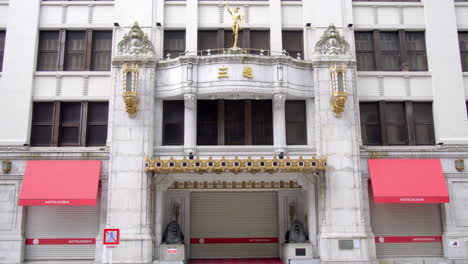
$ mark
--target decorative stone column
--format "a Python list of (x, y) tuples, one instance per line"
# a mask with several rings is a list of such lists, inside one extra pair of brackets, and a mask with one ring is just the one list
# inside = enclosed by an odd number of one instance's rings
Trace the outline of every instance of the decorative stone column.
[[(363, 191), (359, 163), (359, 146), (358, 142), (359, 114), (356, 110), (359, 102), (355, 92), (354, 73), (356, 63), (350, 52), (348, 43), (341, 35), (336, 27), (332, 25), (324, 32), (322, 37), (317, 43), (313, 60), (314, 67), (315, 97), (315, 114), (317, 155), (327, 157), (328, 172), (322, 173), (319, 178), (320, 224), (319, 239), (321, 263), (375, 263), (375, 246), (372, 234), (366, 233), (364, 215)], [(342, 79), (334, 82), (337, 77)], [(339, 70), (339, 74), (335, 75)]]
[(197, 98), (195, 94), (184, 94), (184, 104), (185, 108), (184, 113), (184, 122), (185, 120), (184, 129), (184, 152), (187, 156), (191, 153), (194, 154), (196, 149), (197, 129)]
[(274, 136), (273, 134), (275, 153), (278, 154), (285, 151), (286, 145), (286, 134), (285, 107), (286, 95), (282, 94), (275, 94), (273, 100), (273, 124), (274, 128), (273, 130)]
[[(118, 44), (113, 61), (113, 87), (110, 101), (109, 114), (110, 112), (109, 135), (112, 143), (110, 148), (110, 168), (107, 198), (107, 209), (106, 228), (120, 228), (120, 241), (119, 250), (113, 251), (113, 263), (151, 263), (153, 253), (153, 242), (150, 225), (151, 219), (150, 197), (151, 177), (144, 172), (144, 157), (152, 156), (154, 143), (154, 90), (156, 59), (152, 43), (136, 22), (131, 29)], [(98, 263), (104, 263), (109, 250), (104, 250), (102, 260), (97, 260)], [(102, 244), (96, 246), (102, 249)]]

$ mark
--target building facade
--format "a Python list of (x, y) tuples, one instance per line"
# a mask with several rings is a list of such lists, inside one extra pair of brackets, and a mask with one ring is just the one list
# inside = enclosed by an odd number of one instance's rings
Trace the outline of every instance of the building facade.
[[(468, 264), (468, 175), (463, 165), (468, 156), (468, 1), (445, 0), (379, 1), (355, 0), (265, 0), (259, 1), (137, 0), (56, 1), (52, 0), (0, 0), (0, 156), (0, 263), (167, 263), (212, 258), (281, 258), (284, 263), (369, 263)], [(103, 246), (103, 229), (120, 228), (120, 245), (112, 250)], [(167, 225), (176, 222), (184, 235), (183, 245), (167, 245)], [(306, 243), (294, 243), (286, 235), (298, 220), (308, 234)], [(235, 8), (240, 6), (238, 48), (234, 48), (233, 19)]]

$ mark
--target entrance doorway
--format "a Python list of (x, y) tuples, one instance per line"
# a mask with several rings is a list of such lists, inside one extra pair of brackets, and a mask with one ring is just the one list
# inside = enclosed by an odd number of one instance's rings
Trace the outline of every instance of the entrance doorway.
[[(191, 225), (190, 253), (192, 259), (215, 258), (228, 258), (222, 262), (224, 263), (231, 258), (267, 258), (271, 261), (278, 261), (279, 251), (278, 199), (277, 192), (191, 192)], [(261, 263), (257, 261), (247, 263)]]

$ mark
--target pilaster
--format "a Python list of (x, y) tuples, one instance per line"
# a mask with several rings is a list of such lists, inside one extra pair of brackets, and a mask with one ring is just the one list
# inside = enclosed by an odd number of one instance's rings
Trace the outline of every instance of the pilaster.
[[(0, 96), (5, 99), (0, 105), (0, 112), (6, 114), (0, 115), (0, 122), (2, 125), (0, 132), (0, 145), (11, 146), (22, 146), (29, 143), (29, 139), (32, 107), (31, 98), (33, 90), (33, 85), (36, 62), (36, 53), (39, 33), (38, 28), (40, 8), (40, 0), (26, 0), (22, 1), (10, 1), (8, 13), (11, 14), (8, 18), (7, 31), (5, 42), (5, 55), (3, 64), (2, 81), (2, 86), (0, 90)], [(6, 113), (15, 113), (14, 115)]]
[(275, 153), (278, 154), (282, 152), (284, 153), (286, 149), (286, 131), (285, 112), (285, 108), (286, 94), (275, 94), (273, 100), (273, 127), (274, 125), (273, 133), (274, 145), (275, 149)]
[(187, 4), (185, 18), (186, 16), (186, 50), (187, 50), (192, 54), (196, 55), (196, 52), (198, 48), (198, 14), (199, 16), (198, 7), (198, 0), (187, 0), (186, 3)]
[(282, 51), (282, 19), (281, 4), (281, 0), (270, 0), (269, 2), (269, 6), (270, 18), (270, 31), (270, 50), (275, 51)]
[(184, 151), (187, 156), (191, 153), (195, 153), (196, 149), (197, 127), (197, 98), (195, 94), (184, 94), (184, 104), (185, 108), (184, 113)]

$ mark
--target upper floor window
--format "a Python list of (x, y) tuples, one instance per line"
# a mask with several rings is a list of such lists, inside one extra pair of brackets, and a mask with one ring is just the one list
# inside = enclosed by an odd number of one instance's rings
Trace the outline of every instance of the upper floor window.
[(2, 72), (3, 66), (4, 51), (5, 45), (5, 40), (6, 32), (4, 31), (0, 31), (0, 72)]
[(170, 58), (174, 58), (179, 57), (180, 54), (185, 52), (186, 32), (181, 30), (182, 31), (165, 31), (164, 34), (164, 46), (163, 57), (166, 58), (168, 57), (168, 53)]
[(39, 37), (39, 47), (37, 65), (37, 71), (109, 71), (111, 67), (112, 45), (112, 31), (95, 31), (89, 30), (81, 31), (61, 30), (59, 31), (41, 31)]
[(216, 101), (212, 100), (199, 100), (197, 108), (197, 145), (273, 145), (273, 131), (272, 100), (220, 100)]
[(394, 31), (376, 31), (355, 31), (355, 37), (357, 64), (357, 69), (361, 71), (427, 71), (427, 64), (425, 40), (425, 36), (424, 32)]
[(434, 145), (435, 141), (432, 108), (432, 103), (428, 102), (362, 102), (360, 105), (361, 127), (362, 139), (364, 145)]
[(286, 50), (291, 57), (298, 58), (296, 57), (304, 58), (304, 54), (303, 35), (303, 31), (283, 31), (282, 34), (282, 42), (283, 50)]
[(306, 113), (306, 102), (303, 100), (288, 100), (285, 105), (286, 125), (286, 139), (287, 145), (306, 145), (307, 143)]
[(108, 102), (35, 102), (33, 106), (33, 114), (31, 134), (31, 146), (102, 146), (106, 145), (107, 135), (108, 113)]
[(468, 32), (459, 32), (459, 42), (461, 57), (462, 64), (462, 68), (464, 72), (468, 72)]
[(183, 145), (184, 143), (184, 100), (176, 100), (172, 101), (163, 101), (163, 145)]
[[(220, 49), (232, 47), (233, 43), (233, 36), (232, 31), (228, 30), (220, 29), (216, 31), (210, 30), (202, 30), (198, 32), (198, 50), (206, 50), (210, 49), (212, 54), (222, 53)], [(270, 49), (270, 31), (244, 29), (239, 32), (239, 47), (246, 49), (251, 49), (251, 53), (256, 54), (260, 54), (260, 50), (264, 50), (264, 55), (269, 55), (265, 53)], [(206, 52), (201, 55), (207, 55)]]

